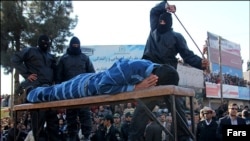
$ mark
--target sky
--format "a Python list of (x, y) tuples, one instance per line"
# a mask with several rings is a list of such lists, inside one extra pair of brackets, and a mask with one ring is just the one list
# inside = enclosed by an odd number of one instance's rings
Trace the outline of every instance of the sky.
[[(72, 32), (80, 39), (82, 45), (145, 45), (150, 30), (149, 15), (150, 9), (161, 1), (73, 1), (74, 12), (72, 16), (77, 15), (79, 19), (78, 24)], [(241, 55), (244, 62), (242, 67), (245, 72), (247, 67), (246, 62), (250, 59), (249, 42), (249, 38), (250, 31), (249, 26), (249, 13), (250, 1), (169, 1), (169, 4), (173, 4), (176, 5), (177, 10), (173, 17), (173, 29), (177, 32), (181, 33), (185, 38), (188, 46), (193, 52), (199, 56), (201, 56), (199, 51), (180, 23), (182, 23), (195, 42), (201, 51), (207, 37), (207, 32), (210, 32), (234, 43), (240, 44), (241, 48)], [(10, 93), (11, 77), (1, 74), (1, 94)], [(176, 19), (175, 15), (177, 16), (180, 22)]]

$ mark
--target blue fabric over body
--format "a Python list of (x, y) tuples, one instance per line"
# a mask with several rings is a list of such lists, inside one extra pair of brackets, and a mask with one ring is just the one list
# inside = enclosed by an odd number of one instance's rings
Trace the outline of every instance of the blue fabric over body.
[(60, 84), (57, 84), (53, 86), (47, 87), (38, 87), (30, 91), (27, 97), (27, 101), (34, 103), (61, 100), (79, 98), (89, 96), (104, 94), (115, 94), (123, 92), (133, 91), (135, 84), (137, 84), (147, 77), (152, 73), (154, 66), (159, 64), (152, 63), (151, 61), (139, 59), (137, 60), (130, 60), (121, 58), (113, 64), (110, 68), (103, 72), (95, 73), (86, 73), (78, 75), (71, 79)]

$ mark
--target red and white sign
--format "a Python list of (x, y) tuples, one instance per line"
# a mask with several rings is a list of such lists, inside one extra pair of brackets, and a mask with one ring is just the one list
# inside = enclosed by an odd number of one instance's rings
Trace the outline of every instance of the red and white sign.
[[(239, 91), (238, 86), (228, 85), (224, 84), (222, 85), (222, 89), (223, 93), (222, 91), (223, 98), (233, 98), (238, 99), (239, 97)], [(217, 98), (221, 98), (220, 92), (221, 94), (220, 85), (221, 84), (209, 83), (211, 82), (206, 82), (206, 97)]]
[(216, 98), (220, 98), (220, 85), (218, 84), (207, 82), (206, 83), (206, 97)]

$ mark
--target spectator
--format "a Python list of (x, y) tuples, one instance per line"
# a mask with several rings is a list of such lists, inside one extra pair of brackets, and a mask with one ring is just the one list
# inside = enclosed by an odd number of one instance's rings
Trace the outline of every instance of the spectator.
[(196, 137), (197, 141), (217, 141), (217, 137), (216, 132), (218, 126), (217, 122), (212, 119), (213, 115), (213, 110), (209, 107), (204, 107), (202, 111), (203, 117), (204, 115), (204, 120), (199, 121), (197, 126), (196, 133)]
[(103, 115), (104, 116), (108, 115), (112, 115), (112, 111), (106, 108), (106, 106), (100, 105), (99, 108), (98, 115)]
[(223, 139), (222, 133), (222, 129), (224, 125), (246, 125), (246, 124), (245, 120), (240, 117), (237, 116), (238, 109), (238, 105), (236, 103), (232, 103), (228, 105), (228, 115), (219, 119), (219, 125), (218, 123), (217, 133), (219, 141), (222, 141)]
[(247, 125), (250, 125), (250, 119), (248, 110), (243, 110), (242, 113), (242, 117), (245, 121)]
[(130, 112), (127, 112), (125, 115), (125, 119), (123, 120), (126, 120), (122, 123), (121, 130), (121, 135), (123, 139), (123, 141), (128, 141), (129, 132), (130, 128), (131, 121), (133, 116)]
[(100, 116), (96, 116), (94, 119), (93, 129), (92, 131), (93, 133), (90, 138), (91, 141), (104, 141), (105, 132), (105, 128), (103, 123), (104, 121), (104, 116), (102, 115), (98, 115)]
[(104, 140), (102, 141), (122, 141), (121, 135), (118, 129), (114, 127), (113, 122), (114, 124), (114, 120), (112, 115), (106, 115), (104, 118), (105, 133)]
[(119, 131), (120, 133), (121, 131), (121, 117), (119, 113), (115, 113), (113, 117), (114, 119), (114, 127), (116, 127)]
[(127, 112), (134, 113), (135, 108), (133, 108), (132, 103), (127, 103), (127, 106), (124, 110), (123, 114), (125, 115)]

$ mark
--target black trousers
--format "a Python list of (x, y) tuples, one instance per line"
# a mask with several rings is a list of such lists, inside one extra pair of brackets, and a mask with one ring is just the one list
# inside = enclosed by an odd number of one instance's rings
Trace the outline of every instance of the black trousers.
[[(31, 121), (32, 129), (35, 141), (60, 141), (59, 131), (59, 127), (57, 115), (57, 111), (55, 110), (42, 110), (38, 111), (31, 111), (32, 120)], [(46, 127), (44, 127), (45, 121), (46, 123)]]
[[(30, 112), (31, 116), (31, 123), (33, 134), (35, 141), (60, 141), (59, 130), (59, 121), (57, 115), (57, 111), (55, 110), (35, 110), (37, 111), (32, 111)], [(26, 88), (27, 92), (26, 90), (27, 94), (31, 89), (36, 87), (41, 86), (45, 87), (50, 86), (50, 83), (46, 83), (40, 84), (42, 83), (37, 81), (31, 82), (27, 81), (24, 81), (22, 85)], [(46, 127), (45, 129), (44, 125), (46, 121)]]
[[(92, 126), (92, 122), (90, 108), (86, 107), (82, 108), (79, 108), (67, 109), (66, 113), (67, 127), (68, 133), (70, 140), (71, 141), (75, 141), (76, 136), (78, 136), (78, 129), (81, 128), (82, 132), (83, 135), (87, 138), (88, 138), (91, 132)], [(77, 120), (77, 115), (79, 118), (79, 122)], [(80, 122), (80, 124), (78, 123)], [(80, 125), (80, 127), (78, 126)]]

